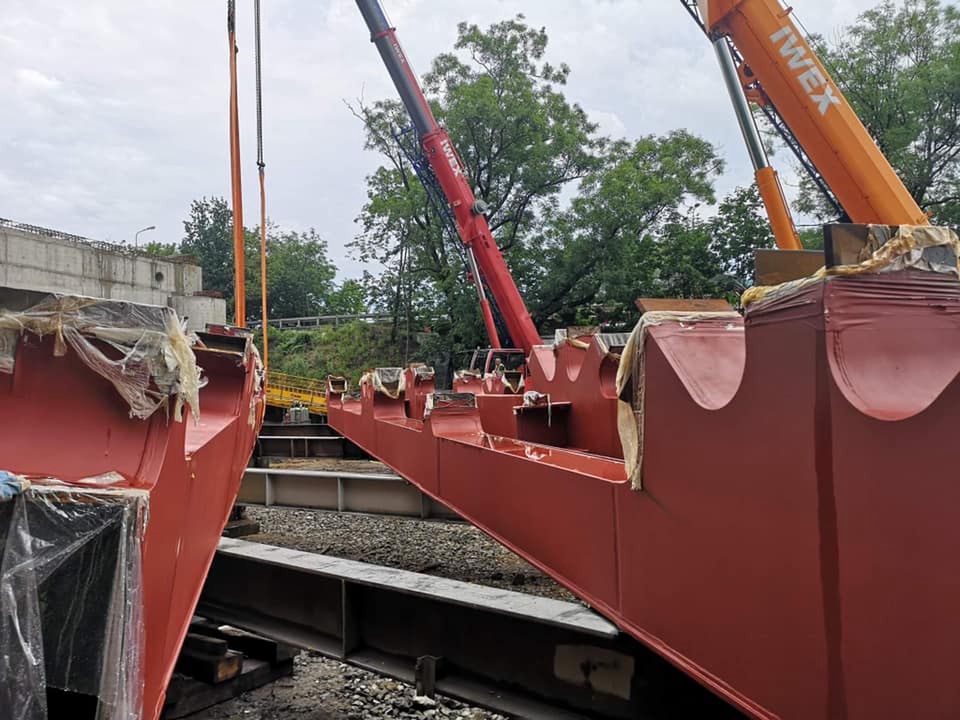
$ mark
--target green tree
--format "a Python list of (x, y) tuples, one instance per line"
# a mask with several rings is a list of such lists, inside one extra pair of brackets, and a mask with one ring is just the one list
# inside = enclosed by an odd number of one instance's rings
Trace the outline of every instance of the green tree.
[[(647, 136), (631, 144), (621, 141), (611, 144), (603, 166), (585, 179), (569, 210), (548, 227), (542, 250), (540, 283), (530, 295), (536, 320), (553, 324), (565, 324), (633, 317), (635, 298), (645, 295), (700, 295), (708, 287), (692, 276), (686, 284), (676, 277), (690, 267), (688, 258), (673, 268), (665, 263), (685, 257), (679, 247), (671, 257), (668, 244), (687, 242), (698, 222), (696, 213), (681, 213), (686, 205), (714, 201), (713, 180), (724, 166), (709, 143), (685, 131), (676, 131), (663, 136)], [(708, 249), (708, 234), (698, 228), (695, 233), (702, 247), (694, 255), (708, 264), (699, 275), (715, 275), (717, 270)], [(595, 306), (603, 308), (600, 313), (588, 309)]]
[(203, 269), (203, 281), (205, 290), (221, 292), (228, 300), (232, 300), (234, 291), (234, 273), (232, 231), (233, 226), (232, 211), (225, 199), (217, 197), (205, 198), (191, 202), (188, 219), (184, 221), (184, 237), (180, 244), (180, 253), (194, 257)]
[(737, 188), (720, 203), (717, 214), (709, 221), (709, 231), (711, 238), (711, 249), (720, 265), (722, 273), (735, 281), (735, 286), (748, 287), (754, 284), (754, 254), (757, 249), (773, 247), (775, 243), (768, 219), (758, 191), (755, 184), (747, 187)]
[[(917, 202), (938, 221), (948, 223), (960, 220), (960, 10), (939, 0), (904, 0), (903, 4), (886, 0), (877, 7), (862, 14), (855, 23), (829, 42), (816, 38), (817, 49), (854, 108)], [(826, 218), (831, 215), (807, 182), (801, 198), (800, 208)]]
[[(281, 230), (268, 224), (267, 241), (267, 284), (268, 316), (273, 318), (314, 316), (328, 313), (331, 295), (336, 291), (335, 279), (336, 268), (329, 259), (327, 244), (313, 228), (303, 232)], [(261, 314), (260, 253), (259, 227), (246, 233), (246, 260), (247, 316), (251, 319), (259, 319)]]
[[(282, 230), (268, 221), (267, 236), (268, 292), (268, 313), (270, 317), (292, 317), (329, 313), (328, 307), (350, 301), (357, 307), (356, 292), (351, 285), (341, 293), (335, 282), (336, 268), (329, 258), (327, 244), (313, 228), (305, 231)], [(204, 289), (222, 292), (228, 304), (228, 316), (232, 316), (234, 300), (233, 224), (231, 208), (224, 198), (212, 197), (193, 201), (184, 225), (185, 235), (179, 247), (179, 253), (194, 257), (203, 269)], [(252, 320), (261, 317), (260, 244), (259, 228), (245, 229), (245, 270), (247, 317)]]
[[(568, 102), (558, 88), (565, 85), (570, 69), (544, 61), (548, 39), (544, 30), (531, 29), (520, 16), (482, 30), (475, 25), (460, 24), (455, 52), (439, 55), (424, 80), (436, 116), (445, 124), (466, 165), (478, 198), (488, 206), (491, 226), (522, 291), (526, 291), (542, 271), (541, 225), (558, 210), (561, 190), (598, 168), (604, 141), (595, 135), (596, 127), (579, 107)], [(382, 262), (388, 270), (374, 285), (374, 302), (409, 323), (411, 315), (426, 318), (448, 338), (452, 347), (469, 347), (483, 341), (475, 294), (465, 279), (462, 243), (445, 231), (393, 134), (410, 124), (401, 105), (389, 100), (355, 109), (366, 125), (366, 147), (381, 152), (387, 162), (368, 178), (368, 201), (360, 214), (361, 232), (354, 245), (360, 259)]]
[(329, 294), (326, 300), (325, 313), (336, 315), (353, 315), (367, 313), (366, 292), (363, 285), (359, 280), (347, 279), (335, 290)]
[(178, 254), (178, 245), (154, 241), (145, 244), (141, 249), (142, 252), (146, 254), (158, 257), (168, 257)]

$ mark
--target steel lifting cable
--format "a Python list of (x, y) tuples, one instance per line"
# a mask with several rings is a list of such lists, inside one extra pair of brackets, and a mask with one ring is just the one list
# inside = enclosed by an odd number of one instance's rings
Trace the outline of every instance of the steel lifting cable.
[(263, 362), (266, 372), (269, 365), (267, 275), (267, 225), (265, 183), (265, 165), (263, 153), (262, 92), (261, 67), (261, 25), (260, 0), (254, 0), (255, 46), (255, 75), (257, 156), (260, 196), (260, 261), (261, 283), (261, 326), (262, 330)]

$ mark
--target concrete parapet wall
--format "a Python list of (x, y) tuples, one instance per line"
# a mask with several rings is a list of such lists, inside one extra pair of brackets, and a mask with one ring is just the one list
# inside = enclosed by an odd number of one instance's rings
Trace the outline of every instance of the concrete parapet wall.
[(203, 329), (207, 322), (224, 323), (226, 315), (225, 301), (221, 299), (193, 296), (202, 291), (202, 269), (196, 264), (110, 250), (95, 244), (90, 245), (13, 228), (0, 226), (0, 286), (13, 287), (43, 292), (65, 293), (175, 307), (178, 313), (189, 318), (189, 329)]
[(190, 330), (204, 330), (207, 324), (226, 324), (226, 304), (224, 299), (201, 296), (172, 296), (170, 304), (181, 318), (187, 318), (187, 325)]

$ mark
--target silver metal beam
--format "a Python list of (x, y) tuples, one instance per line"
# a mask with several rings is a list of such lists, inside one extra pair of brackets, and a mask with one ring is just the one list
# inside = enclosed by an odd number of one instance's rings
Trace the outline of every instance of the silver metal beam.
[[(598, 718), (739, 717), (708, 692), (600, 616), (581, 605), (373, 565), (233, 539), (222, 539), (200, 600), (197, 613), (216, 621), (242, 627), (370, 670), (426, 686), (434, 685), (439, 692), (516, 716), (528, 718)], [(429, 678), (416, 678), (417, 668), (438, 670)]]
[(236, 503), (247, 505), (285, 506), (336, 511), (405, 516), (426, 519), (459, 519), (458, 515), (395, 474), (260, 468), (247, 468)]
[[(365, 314), (329, 315), (272, 319), (268, 320), (268, 325), (283, 329), (311, 329), (329, 325), (337, 326), (342, 323), (359, 321), (372, 322), (385, 322), (393, 318), (392, 314), (374, 313)], [(263, 324), (259, 319), (248, 323), (249, 328), (259, 328)]]
[(728, 91), (754, 170), (758, 170), (769, 167), (769, 161), (757, 125), (738, 75), (732, 52), (726, 37), (721, 37), (712, 42), (719, 62), (725, 85)]

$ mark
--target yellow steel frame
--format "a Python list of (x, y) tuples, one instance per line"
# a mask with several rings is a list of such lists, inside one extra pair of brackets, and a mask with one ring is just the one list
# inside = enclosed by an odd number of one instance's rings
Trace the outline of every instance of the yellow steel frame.
[(300, 405), (308, 408), (311, 413), (320, 414), (327, 414), (326, 392), (326, 383), (318, 379), (300, 377), (272, 371), (268, 373), (267, 392), (267, 404), (273, 406), (287, 408)]

